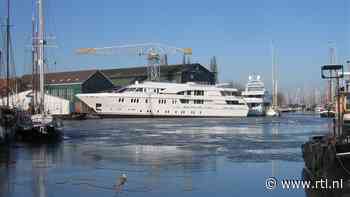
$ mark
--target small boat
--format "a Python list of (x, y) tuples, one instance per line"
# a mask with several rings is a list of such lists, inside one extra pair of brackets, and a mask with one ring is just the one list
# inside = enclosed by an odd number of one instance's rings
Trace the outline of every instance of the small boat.
[(321, 110), (319, 114), (320, 114), (320, 117), (325, 118), (331, 118), (335, 117), (336, 112), (332, 110)]
[(321, 112), (322, 110), (323, 112), (323, 107), (319, 106), (317, 106), (314, 108), (314, 112), (320, 114)]
[(272, 117), (276, 117), (280, 116), (280, 115), (279, 111), (275, 109), (272, 107), (270, 107), (266, 112), (266, 116)]

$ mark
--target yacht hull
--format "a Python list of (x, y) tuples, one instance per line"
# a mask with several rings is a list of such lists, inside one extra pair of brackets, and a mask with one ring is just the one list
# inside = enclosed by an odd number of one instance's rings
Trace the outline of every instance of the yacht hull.
[[(183, 84), (161, 83), (152, 82), (148, 83), (131, 85), (126, 88), (131, 91), (112, 93), (103, 93), (81, 94), (75, 96), (97, 115), (104, 117), (164, 117), (181, 118), (188, 117), (195, 118), (216, 117), (220, 118), (227, 117), (247, 117), (249, 109), (248, 106), (244, 100), (233, 95), (234, 89), (220, 88), (213, 86)], [(136, 91), (136, 89), (141, 91)]]
[[(183, 118), (188, 117), (195, 118), (218, 117), (216, 118), (231, 117), (247, 117), (249, 109), (247, 105), (243, 105), (234, 107), (220, 106), (215, 106), (201, 107), (194, 105), (182, 105), (162, 104), (160, 105), (155, 102), (152, 104), (145, 105), (139, 104), (123, 104), (113, 103), (113, 101), (118, 100), (118, 97), (115, 98), (111, 97), (103, 97), (90, 99), (83, 95), (79, 95), (79, 99), (81, 100), (91, 108), (95, 111), (96, 115), (103, 117), (138, 117), (147, 118), (145, 117), (153, 118), (160, 117)], [(103, 108), (96, 109), (96, 103), (102, 104)]]

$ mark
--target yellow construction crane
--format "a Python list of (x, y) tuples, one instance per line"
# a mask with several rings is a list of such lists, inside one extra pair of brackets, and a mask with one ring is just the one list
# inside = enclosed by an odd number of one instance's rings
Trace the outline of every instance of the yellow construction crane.
[(183, 54), (183, 64), (191, 64), (192, 48), (179, 48), (166, 45), (158, 43), (144, 43), (142, 44), (122, 45), (116, 46), (97, 48), (80, 48), (76, 50), (76, 53), (80, 55), (131, 55), (146, 56), (147, 61), (148, 63), (147, 68), (147, 72), (148, 80), (155, 81), (160, 81), (160, 72), (161, 56), (165, 57), (163, 64), (167, 65), (167, 55), (177, 54), (179, 53)]

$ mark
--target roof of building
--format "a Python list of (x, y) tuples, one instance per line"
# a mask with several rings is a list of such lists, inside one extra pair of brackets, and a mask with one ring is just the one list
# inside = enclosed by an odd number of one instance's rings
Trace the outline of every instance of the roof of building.
[[(119, 68), (111, 69), (95, 70), (97, 69), (91, 70), (80, 70), (74, 71), (62, 72), (46, 73), (46, 84), (59, 84), (80, 83), (84, 83), (88, 79), (95, 73), (99, 71), (109, 78), (114, 82), (117, 80), (127, 83), (135, 79), (140, 80), (147, 78), (147, 67), (143, 66), (144, 67), (137, 67)], [(195, 64), (187, 64), (165, 65), (160, 67), (161, 76), (163, 75), (167, 75), (178, 72), (186, 70), (198, 66), (202, 66), (196, 62)], [(27, 74), (22, 76), (22, 81), (29, 83), (32, 79), (31, 74)]]
[[(0, 96), (5, 96), (7, 92), (7, 80), (2, 78), (0, 78)], [(9, 82), (10, 86), (9, 84), (10, 89), (13, 89), (11, 90), (15, 89), (13, 88), (15, 85), (15, 81), (16, 83), (15, 79), (12, 78), (12, 80), (11, 78)]]
[[(144, 67), (135, 67), (125, 68), (107, 69), (101, 70), (104, 74), (111, 78), (119, 78), (130, 77), (147, 76), (147, 67), (143, 66)], [(189, 67), (197, 66), (201, 66), (201, 65), (197, 63), (195, 64), (186, 64), (164, 65), (160, 66), (160, 70), (161, 74), (167, 74), (182, 71), (184, 71), (184, 69), (189, 69)]]
[[(47, 73), (45, 76), (47, 85), (48, 84), (63, 84), (78, 83), (82, 83), (86, 81), (88, 79), (95, 73), (99, 70), (82, 70), (80, 71), (71, 71), (63, 72)], [(32, 80), (32, 74), (22, 75), (22, 80), (26, 82)]]

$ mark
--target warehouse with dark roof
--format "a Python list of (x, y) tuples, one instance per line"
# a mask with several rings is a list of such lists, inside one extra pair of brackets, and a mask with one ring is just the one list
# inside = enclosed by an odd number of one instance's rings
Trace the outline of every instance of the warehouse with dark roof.
[[(106, 69), (100, 70), (83, 70), (64, 72), (47, 73), (45, 76), (46, 84), (46, 90), (49, 94), (70, 100), (75, 108), (71, 111), (81, 111), (81, 105), (75, 97), (76, 94), (81, 93), (93, 93), (109, 91), (131, 84), (137, 81), (141, 82), (147, 79), (147, 67), (131, 67), (127, 68)], [(161, 81), (179, 83), (194, 82), (204, 84), (215, 84), (215, 78), (214, 74), (198, 63), (196, 64), (188, 64), (168, 65), (160, 66), (160, 71)], [(21, 90), (28, 90), (32, 88), (32, 75), (23, 75), (20, 81), (21, 85), (20, 86)]]

